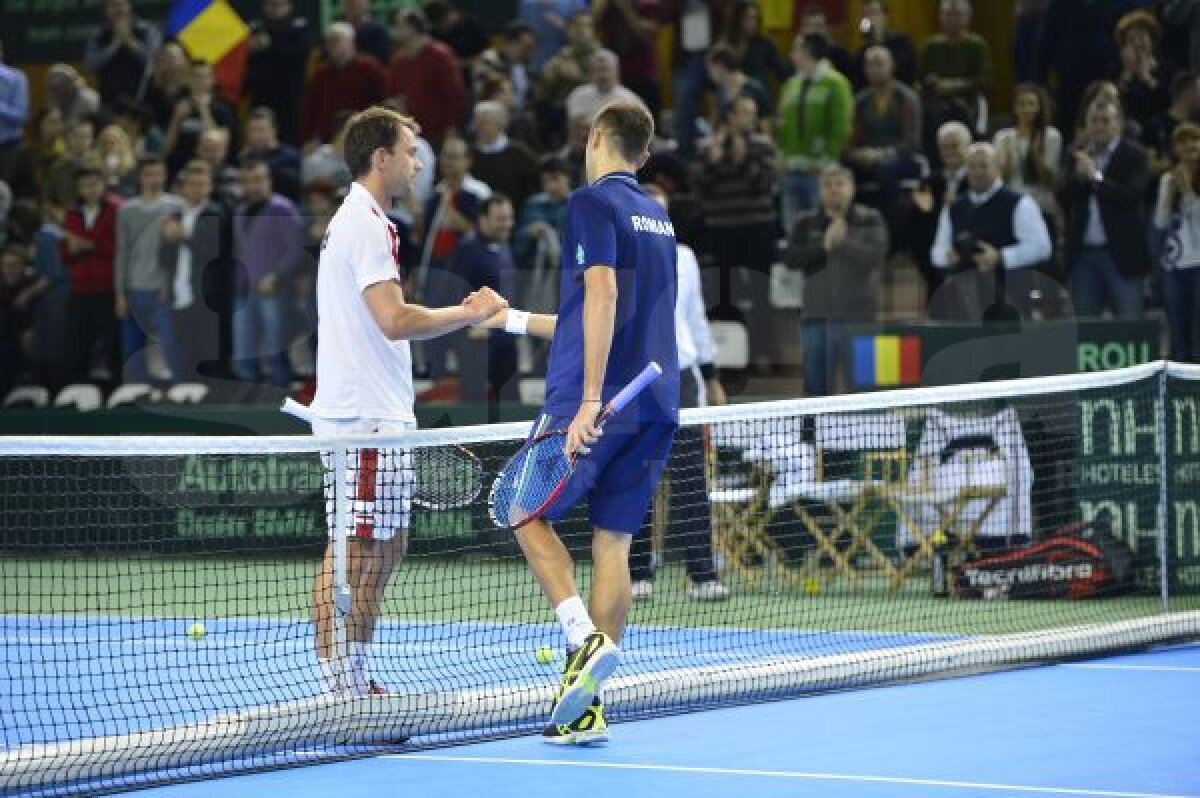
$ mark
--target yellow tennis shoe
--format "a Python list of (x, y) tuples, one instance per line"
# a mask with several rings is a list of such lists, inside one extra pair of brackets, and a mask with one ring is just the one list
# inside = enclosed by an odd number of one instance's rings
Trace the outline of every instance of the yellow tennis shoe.
[(589, 707), (604, 683), (612, 674), (619, 663), (620, 650), (604, 632), (594, 631), (585, 638), (583, 645), (568, 657), (551, 714), (551, 724), (556, 726), (569, 725), (582, 716)]
[(558, 725), (550, 724), (542, 732), (543, 741), (548, 744), (557, 745), (577, 745), (581, 746), (602, 745), (609, 741), (608, 729), (604, 713), (604, 704), (597, 699), (593, 699), (591, 704), (580, 717), (571, 723)]

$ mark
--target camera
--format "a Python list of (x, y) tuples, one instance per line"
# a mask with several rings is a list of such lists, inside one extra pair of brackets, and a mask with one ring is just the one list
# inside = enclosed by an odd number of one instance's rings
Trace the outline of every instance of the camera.
[(978, 246), (978, 240), (974, 234), (969, 232), (964, 231), (956, 234), (953, 240), (953, 248), (959, 259), (957, 269), (965, 269), (974, 268), (974, 260)]

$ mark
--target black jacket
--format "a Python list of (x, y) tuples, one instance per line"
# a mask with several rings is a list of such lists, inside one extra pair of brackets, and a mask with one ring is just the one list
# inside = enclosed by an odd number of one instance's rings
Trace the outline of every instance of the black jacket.
[(191, 287), (195, 309), (204, 309), (221, 316), (228, 304), (232, 286), (231, 263), (232, 239), (229, 216), (214, 202), (208, 201), (198, 217), (191, 236), (179, 242), (171, 242), (163, 238), (159, 251), (160, 263), (167, 285), (173, 291), (180, 250), (184, 245), (191, 249)]
[(831, 219), (821, 210), (799, 216), (792, 229), (786, 259), (789, 268), (802, 270), (805, 276), (803, 314), (805, 318), (850, 321), (875, 321), (880, 280), (888, 246), (887, 226), (879, 212), (865, 205), (853, 204), (847, 215), (848, 232), (841, 245), (828, 253), (824, 247), (824, 236)]
[(1150, 176), (1148, 153), (1139, 145), (1122, 137), (1110, 159), (1101, 181), (1080, 178), (1075, 171), (1074, 149), (1065, 153), (1061, 198), (1066, 217), (1066, 263), (1072, 264), (1083, 246), (1092, 195), (1097, 199), (1108, 248), (1122, 274), (1129, 277), (1145, 276), (1151, 270), (1146, 248), (1146, 215), (1144, 200)]

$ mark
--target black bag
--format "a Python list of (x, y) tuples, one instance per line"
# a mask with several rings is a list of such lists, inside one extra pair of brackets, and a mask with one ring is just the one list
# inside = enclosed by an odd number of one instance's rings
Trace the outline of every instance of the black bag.
[(1134, 554), (1130, 547), (1107, 531), (1087, 522), (1077, 522), (1061, 527), (1048, 537), (1034, 544), (966, 561), (952, 568), (955, 595), (961, 598), (1072, 599), (1114, 596), (1128, 591), (1134, 584)]

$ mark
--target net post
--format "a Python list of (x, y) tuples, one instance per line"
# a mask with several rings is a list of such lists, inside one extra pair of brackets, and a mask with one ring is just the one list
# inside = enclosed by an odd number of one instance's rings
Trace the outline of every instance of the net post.
[(347, 575), (347, 541), (350, 519), (346, 490), (349, 483), (347, 450), (339, 445), (333, 450), (334, 508), (334, 530), (332, 539), (333, 553), (333, 580), (332, 589), (334, 645), (334, 657), (339, 662), (344, 662), (348, 654), (346, 622), (353, 602)]
[(1167, 400), (1168, 366), (1167, 361), (1161, 361), (1162, 368), (1158, 375), (1157, 395), (1158, 413), (1157, 423), (1158, 449), (1158, 469), (1159, 473), (1157, 519), (1158, 523), (1158, 532), (1157, 536), (1160, 578), (1160, 598), (1164, 612), (1169, 610), (1168, 539), (1169, 508), (1168, 499), (1168, 460), (1167, 456), (1168, 444), (1166, 419), (1168, 410)]

